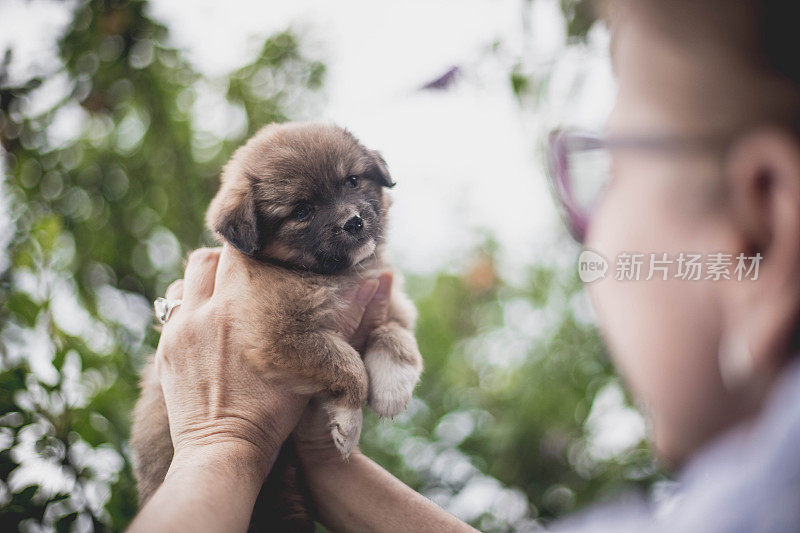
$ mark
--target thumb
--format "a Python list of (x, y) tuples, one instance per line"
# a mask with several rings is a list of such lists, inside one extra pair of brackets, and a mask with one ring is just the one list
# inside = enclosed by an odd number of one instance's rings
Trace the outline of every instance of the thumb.
[(391, 290), (393, 278), (392, 274), (387, 272), (380, 275), (378, 279), (378, 286), (372, 298), (363, 313), (358, 327), (350, 338), (351, 345), (359, 351), (363, 351), (365, 345), (369, 336), (375, 328), (386, 322), (390, 302)]
[(365, 312), (379, 287), (379, 281), (376, 279), (367, 279), (359, 286), (346, 309), (342, 313), (339, 326), (340, 332), (345, 339), (350, 339), (359, 327)]

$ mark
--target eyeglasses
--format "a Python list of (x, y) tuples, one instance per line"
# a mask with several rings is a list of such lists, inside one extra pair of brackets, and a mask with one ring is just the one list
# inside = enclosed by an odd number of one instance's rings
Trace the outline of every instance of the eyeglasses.
[(557, 130), (549, 135), (549, 158), (551, 187), (561, 207), (567, 227), (572, 237), (583, 244), (592, 213), (599, 201), (611, 175), (611, 151), (619, 149), (669, 152), (688, 151), (704, 152), (708, 150), (723, 149), (729, 145), (731, 137), (726, 135), (718, 135), (697, 137), (661, 136), (639, 136), (606, 138), (592, 133)]

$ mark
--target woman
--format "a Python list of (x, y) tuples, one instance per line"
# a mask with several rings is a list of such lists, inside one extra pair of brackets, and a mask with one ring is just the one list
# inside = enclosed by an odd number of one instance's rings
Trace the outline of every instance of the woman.
[[(800, 531), (800, 457), (793, 449), (800, 440), (800, 363), (793, 353), (800, 303), (800, 67), (796, 52), (796, 7), (789, 2), (745, 0), (617, 0), (603, 6), (614, 36), (612, 55), (620, 86), (604, 139), (562, 134), (555, 137), (556, 183), (575, 234), (615, 266), (605, 278), (588, 286), (615, 364), (651, 420), (655, 448), (661, 458), (678, 469), (681, 495), (668, 509), (653, 510), (643, 503), (599, 510), (562, 524), (579, 530), (754, 531)], [(183, 295), (184, 302), (165, 326), (157, 354), (176, 453), (166, 482), (135, 520), (131, 530), (245, 530), (254, 500), (274, 453), (299, 421), (308, 400), (265, 385), (245, 367), (239, 348), (227, 343), (224, 309), (235, 304), (238, 288), (225, 284), (226, 251), (198, 251), (189, 261), (184, 282), (171, 286), (170, 297)], [(315, 432), (315, 407), (310, 404), (301, 422), (297, 446), (322, 523), (334, 531), (408, 531), (471, 530), (358, 453), (343, 464), (323, 432)], [(591, 212), (574, 201), (572, 194), (589, 177), (576, 174), (572, 160), (588, 150), (609, 152), (612, 163), (611, 180)], [(344, 333), (357, 339), (383, 311), (390, 283), (382, 282), (371, 302), (352, 300), (351, 327)], [(690, 256), (715, 260), (698, 275), (686, 276)], [(197, 386), (213, 387), (205, 399), (192, 394)], [(736, 271), (737, 259), (749, 261), (747, 272)], [(257, 406), (247, 401), (254, 396), (268, 399)], [(648, 269), (657, 258), (659, 270)]]

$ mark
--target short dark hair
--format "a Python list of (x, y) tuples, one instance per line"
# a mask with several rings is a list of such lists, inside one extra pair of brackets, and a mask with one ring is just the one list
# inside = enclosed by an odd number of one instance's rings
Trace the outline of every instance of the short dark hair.
[(732, 102), (743, 97), (748, 101), (740, 100), (735, 108), (743, 110), (741, 116), (726, 115), (731, 126), (741, 128), (761, 122), (780, 124), (795, 132), (800, 139), (800, 30), (800, 2), (793, 0), (588, 0), (593, 2), (600, 18), (605, 19), (615, 40), (616, 26), (629, 18), (639, 19), (684, 50), (687, 58), (703, 55), (713, 61), (724, 60), (763, 87), (764, 91), (750, 90), (746, 92), (728, 91), (721, 97)]
[(800, 2), (789, 0), (595, 0), (595, 7), (599, 15), (613, 26), (615, 19), (627, 4), (648, 15), (650, 20), (669, 34), (691, 45), (720, 46), (727, 48), (752, 67), (783, 78), (800, 89)]

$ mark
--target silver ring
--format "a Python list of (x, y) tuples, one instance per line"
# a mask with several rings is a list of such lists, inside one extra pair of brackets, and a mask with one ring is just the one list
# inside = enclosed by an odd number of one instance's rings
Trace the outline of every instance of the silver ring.
[(170, 299), (159, 297), (153, 303), (153, 305), (156, 317), (161, 324), (165, 324), (169, 318), (174, 309), (182, 304), (182, 299)]

